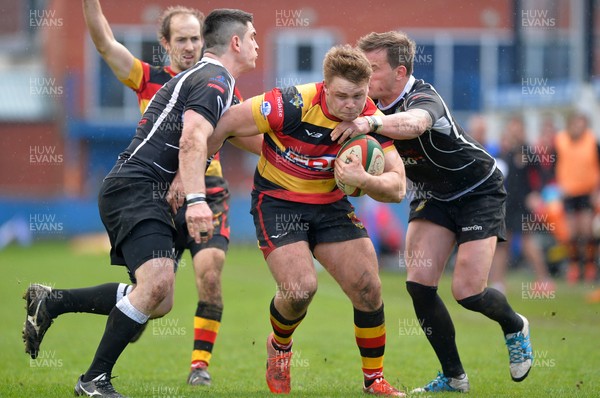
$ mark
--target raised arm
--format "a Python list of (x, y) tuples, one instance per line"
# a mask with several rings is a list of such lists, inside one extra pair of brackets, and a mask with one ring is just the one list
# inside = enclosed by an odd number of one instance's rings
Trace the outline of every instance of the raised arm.
[(83, 10), (86, 24), (93, 42), (98, 52), (107, 63), (118, 79), (123, 80), (128, 78), (134, 63), (134, 57), (128, 49), (116, 40), (108, 22), (103, 13), (99, 0), (83, 0)]

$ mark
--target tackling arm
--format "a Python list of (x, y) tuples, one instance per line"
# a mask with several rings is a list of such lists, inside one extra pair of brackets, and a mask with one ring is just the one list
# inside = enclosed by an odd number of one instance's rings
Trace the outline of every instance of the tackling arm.
[(236, 147), (243, 150), (254, 154), (260, 156), (262, 149), (263, 139), (262, 135), (255, 135), (257, 136), (239, 137), (232, 137), (227, 141)]
[(432, 127), (432, 121), (429, 112), (422, 109), (410, 109), (405, 112), (400, 112), (388, 115), (382, 117), (383, 126), (379, 133), (396, 140), (409, 140), (417, 137)]
[[(208, 139), (208, 154), (212, 155), (218, 151), (228, 137), (251, 137), (261, 133), (255, 123), (252, 111), (252, 101), (248, 100), (231, 107), (224, 114), (219, 121), (214, 131)], [(261, 153), (258, 149), (258, 140), (254, 139), (242, 139), (242, 145), (247, 145), (247, 148), (242, 148), (254, 153)], [(238, 144), (241, 142), (238, 139)]]
[[(207, 140), (213, 131), (212, 125), (200, 114), (192, 110), (187, 110), (184, 114), (184, 124), (180, 141), (179, 160), (179, 173), (186, 195), (193, 194), (197, 194), (206, 195), (205, 180), (198, 176), (204, 176), (207, 156)], [(212, 218), (213, 214), (205, 200), (192, 206), (188, 202), (188, 207), (186, 211), (186, 219), (190, 235), (198, 243), (211, 239), (214, 227)], [(206, 232), (206, 235), (201, 235), (200, 232)]]
[[(380, 130), (375, 131), (380, 134), (396, 140), (409, 140), (417, 137), (432, 127), (433, 123), (429, 112), (422, 109), (409, 109), (408, 111), (382, 116), (374, 116), (380, 118), (383, 125)], [(331, 136), (332, 140), (336, 140), (340, 143), (361, 134), (367, 134), (373, 130), (365, 117), (360, 117), (350, 122), (345, 121), (338, 124), (332, 132)]]

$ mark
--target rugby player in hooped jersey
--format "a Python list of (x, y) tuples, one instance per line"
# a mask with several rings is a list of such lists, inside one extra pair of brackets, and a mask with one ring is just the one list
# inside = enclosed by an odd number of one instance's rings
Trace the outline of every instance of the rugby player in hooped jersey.
[(258, 49), (252, 15), (240, 10), (218, 9), (207, 15), (202, 33), (205, 43), (204, 57), (195, 65), (174, 77), (161, 88), (148, 104), (131, 143), (119, 156), (116, 164), (104, 180), (99, 195), (99, 207), (101, 218), (111, 241), (111, 264), (126, 266), (136, 288), (119, 300), (109, 313), (105, 331), (90, 367), (79, 379), (75, 387), (76, 395), (111, 397), (123, 397), (112, 387), (111, 374), (116, 361), (133, 337), (151, 317), (159, 317), (169, 312), (173, 303), (174, 269), (173, 249), (176, 230), (170, 205), (166, 199), (167, 191), (177, 172), (180, 172), (188, 206), (185, 215), (190, 235), (199, 243), (209, 241), (213, 232), (213, 214), (207, 203), (204, 179), (198, 177), (204, 175), (206, 160), (206, 139), (212, 132), (219, 119), (232, 103), (235, 80), (240, 74), (254, 68)]
[(223, 116), (209, 140), (209, 154), (215, 152), (229, 135), (240, 137), (263, 134), (265, 138), (255, 174), (251, 212), (253, 216), (259, 245), (277, 285), (277, 291), (270, 305), (270, 320), (273, 331), (267, 338), (267, 385), (273, 393), (289, 393), (291, 389), (290, 370), (292, 335), (304, 317), (317, 288), (317, 276), (313, 262), (313, 255), (340, 285), (354, 307), (355, 336), (362, 360), (363, 388), (366, 393), (385, 396), (405, 396), (383, 378), (383, 360), (386, 334), (377, 259), (373, 245), (346, 196), (337, 187), (333, 173), (345, 183), (358, 187), (378, 201), (401, 202), (405, 193), (404, 166), (390, 139), (374, 134), (384, 148), (385, 170), (381, 176), (368, 175), (355, 155), (349, 164), (334, 159), (341, 146), (330, 138), (331, 131), (341, 120), (352, 120), (358, 116), (380, 114), (367, 96), (367, 92), (371, 69), (367, 60), (361, 52), (349, 46), (340, 46), (329, 50), (324, 61), (324, 82), (272, 90), (234, 106)]
[(338, 125), (331, 135), (340, 142), (358, 134), (376, 131), (395, 140), (395, 146), (405, 162), (406, 174), (416, 188), (411, 203), (406, 242), (406, 258), (420, 258), (419, 264), (407, 261), (407, 287), (420, 323), (444, 370), (431, 382), (412, 392), (468, 391), (470, 387), (456, 347), (454, 326), (446, 307), (437, 293), (437, 287), (447, 260), (456, 244), (458, 248), (452, 282), (452, 293), (457, 302), (467, 309), (479, 312), (500, 324), (509, 353), (510, 374), (514, 381), (521, 381), (528, 375), (533, 360), (527, 319), (513, 310), (502, 293), (486, 286), (497, 239), (504, 239), (505, 193), (502, 175), (492, 157), (456, 123), (442, 99), (432, 86), (412, 76), (415, 51), (415, 43), (403, 33), (394, 31), (383, 33), (371, 33), (358, 40), (358, 46), (370, 61), (373, 71), (368, 94), (377, 101), (377, 106), (386, 116), (372, 120), (361, 118)]

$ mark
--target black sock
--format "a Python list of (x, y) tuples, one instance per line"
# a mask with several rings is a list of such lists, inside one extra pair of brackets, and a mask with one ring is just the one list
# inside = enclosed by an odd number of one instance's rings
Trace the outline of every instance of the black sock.
[(118, 306), (114, 306), (108, 317), (104, 334), (98, 347), (91, 365), (83, 377), (83, 382), (88, 382), (100, 375), (106, 373), (110, 376), (115, 363), (132, 338), (142, 327), (144, 323), (140, 323), (126, 315)]
[(53, 294), (49, 295), (46, 304), (49, 313), (54, 318), (64, 313), (81, 312), (108, 315), (116, 304), (118, 294), (121, 298), (131, 289), (131, 285), (116, 283), (108, 283), (88, 288), (68, 289), (53, 289)]
[(412, 299), (416, 315), (423, 331), (428, 339), (438, 358), (442, 367), (443, 372), (446, 377), (457, 377), (465, 373), (459, 356), (455, 341), (455, 329), (451, 318), (443, 302), (437, 293), (437, 287), (427, 286), (415, 282), (407, 281), (406, 283), (407, 289)]
[(523, 321), (508, 303), (505, 296), (497, 290), (492, 288), (486, 288), (482, 293), (457, 301), (462, 306), (472, 311), (479, 312), (491, 319), (499, 323), (505, 335), (510, 333), (514, 333), (523, 329)]

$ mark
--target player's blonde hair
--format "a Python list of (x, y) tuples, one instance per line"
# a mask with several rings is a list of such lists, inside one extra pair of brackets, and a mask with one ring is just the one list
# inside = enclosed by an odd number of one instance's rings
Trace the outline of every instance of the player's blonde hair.
[(390, 32), (380, 33), (372, 32), (360, 38), (357, 43), (358, 48), (364, 52), (368, 52), (380, 50), (386, 50), (387, 60), (391, 67), (395, 68), (400, 65), (404, 66), (407, 71), (407, 76), (410, 76), (413, 72), (416, 45), (414, 41), (409, 38), (404, 32), (396, 31), (388, 31)]
[(372, 74), (372, 70), (368, 60), (361, 51), (349, 45), (340, 45), (332, 48), (326, 53), (323, 65), (323, 72), (325, 83), (330, 83), (334, 77), (341, 77), (355, 84), (363, 84), (369, 81)]
[(200, 32), (202, 32), (203, 24), (205, 17), (201, 11), (183, 6), (170, 6), (161, 13), (158, 22), (159, 28), (157, 33), (159, 41), (164, 38), (167, 42), (170, 42), (171, 34), (171, 21), (173, 16), (181, 14), (188, 14), (193, 16), (197, 18), (199, 22), (200, 26)]

